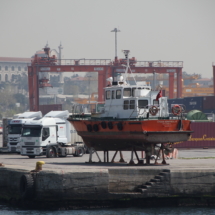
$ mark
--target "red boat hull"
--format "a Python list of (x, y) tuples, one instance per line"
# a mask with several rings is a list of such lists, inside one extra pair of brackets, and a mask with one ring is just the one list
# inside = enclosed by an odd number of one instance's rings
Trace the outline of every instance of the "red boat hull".
[[(109, 121), (112, 125), (111, 129), (110, 127), (101, 126), (104, 121), (94, 120), (77, 120), (71, 118), (67, 119), (72, 123), (78, 133), (83, 139), (84, 143), (89, 147), (93, 147), (96, 151), (115, 150), (131, 150), (134, 146), (136, 150), (144, 150), (148, 144), (167, 143), (171, 143), (188, 140), (192, 132), (190, 129), (190, 121), (186, 120), (154, 120), (134, 121), (130, 120), (120, 121)], [(97, 129), (89, 129), (89, 127)], [(107, 125), (108, 121), (104, 123)], [(121, 124), (121, 126), (118, 125)]]

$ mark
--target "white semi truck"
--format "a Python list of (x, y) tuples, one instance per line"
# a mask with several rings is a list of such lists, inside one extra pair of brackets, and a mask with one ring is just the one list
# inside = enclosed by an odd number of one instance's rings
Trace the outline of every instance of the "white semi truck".
[(10, 120), (8, 127), (7, 138), (8, 139), (7, 143), (8, 149), (9, 152), (13, 152), (20, 153), (20, 145), (19, 145), (22, 129), (23, 124), (24, 124), (32, 120), (33, 119), (40, 117), (42, 117), (42, 115), (41, 111), (37, 111), (39, 112), (25, 112), (21, 114), (15, 115), (14, 119)]
[(69, 116), (69, 111), (51, 111), (42, 118), (39, 119), (35, 119), (25, 123), (23, 126), (22, 134), (20, 143), (21, 147), (21, 155), (26, 156), (30, 158), (35, 158), (35, 156), (39, 156), (46, 155), (46, 157), (65, 157), (68, 155), (79, 156), (83, 156), (85, 149), (82, 138), (78, 135), (75, 129), (67, 119)]

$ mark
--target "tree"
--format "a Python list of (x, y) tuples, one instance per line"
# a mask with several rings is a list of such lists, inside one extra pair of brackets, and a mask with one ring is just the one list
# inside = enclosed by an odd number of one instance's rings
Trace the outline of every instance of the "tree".
[(13, 96), (16, 101), (16, 103), (20, 103), (22, 105), (26, 105), (27, 104), (27, 100), (25, 96), (23, 94), (17, 93), (18, 94), (14, 94)]
[(27, 77), (26, 73), (23, 72), (20, 76), (20, 74), (16, 75), (12, 75), (11, 80), (11, 82), (15, 83), (17, 86), (19, 90), (23, 90), (24, 89), (26, 91), (28, 91), (28, 75)]
[(13, 96), (11, 90), (9, 86), (5, 87), (7, 88), (1, 90), (0, 97), (0, 110), (4, 112), (5, 111), (9, 109), (15, 108), (15, 105), (16, 101)]

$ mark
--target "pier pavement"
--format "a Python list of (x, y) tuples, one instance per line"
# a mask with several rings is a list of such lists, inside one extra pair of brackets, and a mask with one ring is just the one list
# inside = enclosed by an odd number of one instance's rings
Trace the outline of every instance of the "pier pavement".
[[(0, 153), (0, 163), (2, 163), (6, 166), (16, 168), (16, 166), (25, 169), (30, 170), (34, 169), (37, 161), (44, 161), (43, 170), (51, 170), (64, 169), (70, 171), (73, 169), (79, 169), (80, 171), (84, 169), (89, 169), (93, 168), (98, 169), (121, 168), (134, 168), (132, 167), (144, 169), (156, 168), (175, 169), (173, 170), (180, 169), (211, 169), (215, 168), (215, 149), (179, 149), (179, 159), (167, 159), (166, 162), (170, 165), (161, 165), (153, 166), (155, 165), (145, 166), (146, 165), (140, 166), (137, 165), (131, 166), (128, 165), (131, 157), (131, 152), (123, 152), (123, 157), (126, 163), (118, 163), (119, 159), (119, 153), (115, 159), (115, 163), (104, 163), (103, 160), (103, 152), (98, 152), (99, 156), (102, 161), (100, 164), (97, 156), (93, 153), (93, 163), (88, 163), (89, 159), (89, 154), (86, 154), (81, 157), (76, 157), (69, 155), (64, 158), (47, 158), (44, 156), (39, 156), (31, 159), (26, 156), (22, 156), (18, 154), (4, 153)], [(111, 160), (115, 152), (109, 151), (109, 160)], [(141, 154), (139, 151), (138, 154), (139, 158), (141, 158)], [(135, 156), (134, 158), (134, 162), (137, 163)], [(151, 164), (155, 163), (151, 159)], [(161, 160), (158, 160), (158, 163), (161, 163)]]

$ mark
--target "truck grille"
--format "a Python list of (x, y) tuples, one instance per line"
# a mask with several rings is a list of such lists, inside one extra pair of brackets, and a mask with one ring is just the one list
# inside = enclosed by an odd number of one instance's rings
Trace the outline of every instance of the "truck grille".
[(10, 142), (10, 145), (17, 145), (19, 143), (17, 142)]
[(25, 142), (25, 145), (29, 145), (27, 146), (31, 145), (35, 145), (35, 142)]
[(35, 152), (31, 151), (27, 151), (27, 154), (31, 154), (32, 153), (33, 154)]
[(9, 139), (10, 143), (12, 141), (13, 142), (17, 142), (18, 140), (18, 138), (16, 137), (10, 137)]

